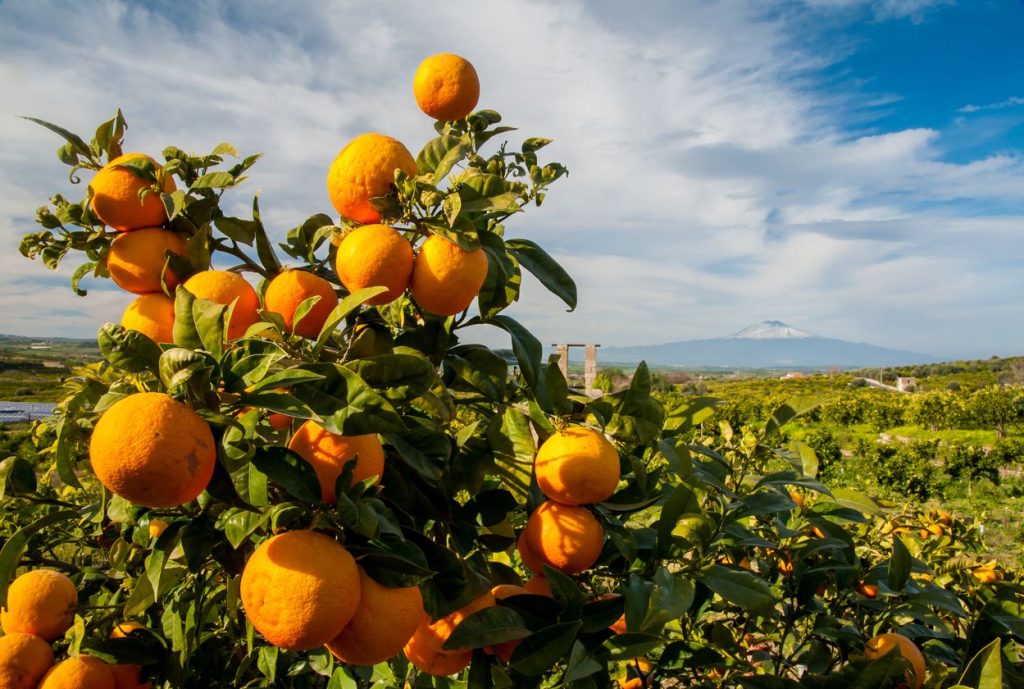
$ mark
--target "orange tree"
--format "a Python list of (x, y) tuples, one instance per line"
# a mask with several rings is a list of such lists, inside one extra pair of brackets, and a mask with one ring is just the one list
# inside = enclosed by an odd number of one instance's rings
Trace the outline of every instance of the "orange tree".
[[(54, 268), (69, 254), (85, 255), (70, 281), (76, 293), (84, 276), (109, 277), (138, 296), (121, 320), (99, 328), (100, 363), (75, 369), (53, 417), (34, 428), (38, 458), (11, 457), (0, 463), (1, 686), (65, 686), (82, 676), (94, 687), (601, 687), (710, 686), (777, 687), (1019, 686), (1018, 645), (1024, 638), (1021, 585), (997, 563), (979, 558), (980, 529), (944, 513), (892, 512), (857, 491), (830, 491), (817, 480), (817, 458), (807, 445), (776, 446), (779, 427), (814, 406), (803, 399), (783, 404), (759, 427), (703, 429), (719, 401), (699, 398), (666, 410), (652, 395), (647, 366), (638, 367), (627, 390), (591, 400), (571, 389), (531, 332), (503, 311), (519, 297), (523, 268), (574, 309), (577, 287), (538, 244), (506, 234), (518, 214), (538, 206), (565, 168), (538, 159), (547, 138), (493, 144), (511, 130), (493, 110), (474, 111), (479, 85), (471, 64), (449, 56), (424, 62), (414, 84), (422, 109), (447, 117), (415, 158), (392, 137), (366, 133), (341, 150), (328, 175), (328, 197), (342, 217), (316, 213), (271, 243), (255, 198), (248, 218), (227, 215), (221, 204), (255, 162), (224, 143), (206, 156), (167, 147), (161, 163), (141, 154), (121, 154), (126, 123), (119, 111), (90, 141), (38, 119), (65, 140), (58, 153), (75, 184), (92, 175), (83, 199), (55, 195), (35, 216), (43, 230), (22, 239), (21, 252)], [(500, 328), (512, 339), (513, 360), (460, 337), (475, 324)]]

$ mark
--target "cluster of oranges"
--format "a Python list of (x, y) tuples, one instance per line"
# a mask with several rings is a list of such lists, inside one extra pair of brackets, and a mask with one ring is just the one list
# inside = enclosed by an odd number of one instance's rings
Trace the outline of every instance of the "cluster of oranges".
[(567, 574), (578, 574), (590, 568), (600, 556), (604, 540), (603, 528), (592, 512), (584, 506), (604, 501), (614, 493), (620, 479), (620, 461), (616, 448), (601, 434), (588, 428), (575, 426), (556, 431), (539, 447), (534, 466), (538, 487), (548, 499), (536, 508), (530, 516), (518, 542), (519, 553), (524, 565), (537, 574), (542, 574), (544, 564)]
[[(331, 165), (327, 177), (327, 191), (334, 207), (351, 225), (338, 240), (335, 267), (340, 283), (351, 292), (365, 287), (384, 286), (388, 290), (367, 302), (379, 306), (400, 298), (407, 289), (421, 309), (435, 315), (450, 316), (467, 309), (481, 289), (489, 269), (484, 249), (466, 250), (440, 236), (430, 235), (416, 251), (400, 230), (378, 223), (383, 218), (371, 200), (389, 195), (398, 169), (409, 175), (417, 174), (416, 161), (401, 142), (379, 133), (365, 133), (344, 146)], [(169, 265), (171, 254), (184, 261), (190, 251), (187, 236), (168, 228), (168, 216), (159, 194), (175, 191), (175, 180), (145, 154), (129, 153), (111, 160), (89, 183), (93, 214), (118, 232), (107, 254), (107, 270), (117, 286), (139, 296), (126, 308), (121, 320), (123, 327), (141, 332), (160, 344), (173, 341), (174, 306), (173, 291), (182, 280)], [(182, 285), (196, 297), (233, 307), (226, 334), (229, 339), (241, 338), (252, 325), (260, 320), (260, 309), (280, 315), (289, 330), (303, 337), (316, 338), (338, 301), (334, 286), (329, 281), (306, 270), (283, 270), (267, 284), (262, 301), (254, 288), (239, 273), (212, 269), (193, 274)], [(469, 116), (479, 97), (479, 80), (471, 64), (461, 57), (443, 53), (426, 59), (415, 74), (414, 93), (422, 110), (437, 119), (456, 120)], [(294, 322), (300, 305), (310, 297), (316, 300), (298, 323)], [(156, 183), (138, 173), (139, 166), (151, 170)]]
[[(40, 569), (26, 572), (14, 580), (8, 590), (6, 607), (0, 610), (0, 623), (5, 634), (0, 639), (0, 686), (4, 689), (70, 689), (148, 689), (150, 684), (141, 682), (142, 667), (134, 664), (108, 664), (94, 657), (84, 654), (68, 657), (55, 665), (55, 656), (50, 644), (64, 635), (73, 623), (78, 600), (75, 585), (67, 576), (57, 571)], [(115, 626), (109, 637), (122, 638), (144, 626), (137, 621), (126, 621)]]

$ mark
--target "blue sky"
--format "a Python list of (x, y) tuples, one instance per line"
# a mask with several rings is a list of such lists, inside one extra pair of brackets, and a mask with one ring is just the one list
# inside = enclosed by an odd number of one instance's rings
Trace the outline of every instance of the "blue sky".
[(416, 151), (431, 135), (431, 122), (417, 110), (410, 94), (412, 73), (423, 56), (447, 50), (469, 57), (482, 77), (481, 106), (498, 110), (526, 136), (551, 136), (549, 155), (571, 169), (540, 210), (509, 221), (508, 234), (537, 240), (566, 265), (580, 286), (580, 308), (570, 316), (533, 281), (512, 312), (547, 342), (570, 340), (625, 345), (721, 336), (763, 319), (779, 319), (817, 334), (952, 357), (1020, 354), (1024, 333), (1024, 85), (1024, 3), (1010, 0), (698, 0), (446, 2), (163, 2), (7, 0), (0, 3), (0, 299), (6, 333), (91, 336), (103, 321), (116, 320), (130, 297), (95, 280), (86, 299), (76, 298), (66, 286), (73, 264), (54, 274), (15, 253), (19, 235), (32, 229), (32, 212), (53, 193), (78, 194), (52, 153), (59, 143), (52, 134), (15, 117), (30, 114), (85, 134), (121, 106), (129, 121), (126, 149), (157, 153), (169, 143), (198, 152), (228, 140), (245, 153), (266, 153), (233, 201), (240, 213), (257, 190), (272, 230), (279, 236), (310, 214), (329, 210), (323, 179), (332, 158), (347, 140), (368, 129), (392, 134)]

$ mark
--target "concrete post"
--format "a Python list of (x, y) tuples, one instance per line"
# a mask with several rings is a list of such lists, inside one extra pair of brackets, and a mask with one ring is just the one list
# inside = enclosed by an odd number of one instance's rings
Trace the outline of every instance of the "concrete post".
[(569, 348), (568, 344), (556, 344), (556, 350), (558, 357), (558, 366), (564, 378), (568, 381), (569, 369)]
[(584, 374), (585, 394), (589, 397), (595, 397), (596, 393), (594, 388), (594, 384), (597, 373), (597, 346), (593, 344), (587, 344), (585, 347), (585, 363)]

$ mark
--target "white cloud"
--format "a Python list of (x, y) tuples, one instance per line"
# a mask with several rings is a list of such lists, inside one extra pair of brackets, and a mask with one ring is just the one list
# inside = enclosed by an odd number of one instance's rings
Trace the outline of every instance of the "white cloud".
[(1013, 96), (1001, 101), (980, 105), (968, 104), (958, 109), (958, 112), (965, 113), (972, 113), (989, 110), (999, 110), (1024, 105), (1024, 97)]
[[(96, 291), (83, 301), (47, 282), (42, 292), (31, 276), (46, 272), (11, 253), (20, 233), (31, 229), (31, 211), (55, 190), (68, 191), (53, 134), (12, 116), (27, 113), (85, 133), (121, 105), (129, 120), (127, 147), (155, 153), (169, 143), (200, 152), (226, 139), (245, 153), (266, 152), (231, 207), (242, 214), (258, 189), (265, 216), (277, 237), (312, 213), (330, 210), (324, 187), (325, 168), (345, 141), (365, 130), (395, 134), (414, 149), (432, 135), (431, 122), (414, 107), (409, 83), (420, 58), (443, 49), (471, 57), (483, 79), (481, 106), (497, 109), (525, 135), (550, 135), (556, 142), (543, 152), (569, 166), (570, 176), (555, 186), (543, 208), (508, 222), (510, 235), (536, 239), (562, 260), (580, 283), (581, 307), (572, 317), (534, 281), (528, 281), (516, 313), (546, 341), (587, 338), (613, 345), (722, 335), (775, 316), (822, 334), (936, 352), (964, 341), (965, 328), (986, 346), (1010, 348), (1024, 335), (1022, 309), (999, 292), (1019, 282), (1011, 264), (1024, 259), (1019, 216), (961, 206), (1018, 207), (1024, 162), (1012, 152), (956, 165), (942, 160), (937, 131), (920, 128), (858, 137), (843, 131), (851, 111), (879, 103), (876, 94), (825, 95), (814, 89), (814, 75), (833, 56), (812, 50), (809, 36), (794, 44), (794, 25), (806, 31), (808, 19), (790, 11), (769, 17), (762, 2), (666, 3), (639, 13), (611, 2), (407, 3), (388, 7), (340, 0), (297, 8), (263, 0), (242, 4), (215, 2), (149, 8), (115, 0), (88, 5), (24, 0), (0, 4), (0, 185), (0, 231), (5, 238), (0, 285), (9, 331), (44, 334), (42, 328), (66, 328), (66, 334), (91, 335), (98, 321), (117, 317), (125, 295)], [(868, 8), (877, 17), (920, 17), (943, 2), (895, 0), (805, 0), (817, 12)], [(76, 320), (46, 318), (57, 309), (82, 311)]]

